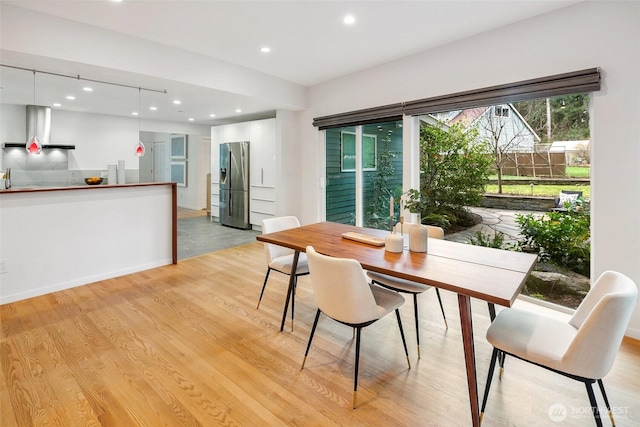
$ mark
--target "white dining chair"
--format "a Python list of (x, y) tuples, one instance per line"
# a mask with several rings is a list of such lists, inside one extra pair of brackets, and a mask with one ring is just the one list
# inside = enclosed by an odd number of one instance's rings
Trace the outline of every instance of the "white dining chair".
[[(264, 248), (265, 255), (268, 268), (265, 277), (256, 309), (258, 309), (264, 293), (270, 273), (273, 270), (288, 275), (292, 274), (292, 267), (294, 256), (294, 251), (286, 247), (265, 243)], [(299, 221), (296, 216), (284, 216), (280, 217), (270, 218), (262, 220), (262, 233), (266, 234), (293, 228), (301, 227)], [(293, 317), (294, 304), (295, 296), (295, 288), (297, 284), (297, 277), (309, 274), (309, 269), (306, 255), (300, 252), (296, 270), (293, 277), (294, 283), (294, 291), (292, 297), (292, 319)]]
[(409, 369), (411, 369), (405, 337), (398, 308), (404, 303), (404, 298), (396, 292), (368, 283), (362, 268), (358, 261), (351, 259), (329, 257), (316, 252), (312, 246), (307, 246), (306, 251), (310, 269), (310, 277), (315, 301), (318, 307), (301, 368), (303, 370), (308, 355), (321, 312), (336, 321), (355, 329), (356, 335), (355, 363), (354, 374), (353, 408), (356, 409), (361, 333), (362, 328), (370, 325), (390, 313), (395, 312)]
[[(420, 343), (419, 320), (419, 314), (417, 298), (418, 295), (432, 288), (431, 286), (394, 277), (374, 272), (368, 271), (367, 274), (373, 283), (398, 292), (413, 294), (414, 312), (417, 342), (417, 350), (418, 358), (420, 358)], [(444, 239), (444, 231), (441, 227), (433, 226), (427, 226), (428, 238)], [(435, 288), (436, 293), (447, 330), (448, 328), (447, 321), (440, 294), (439, 289)]]
[(487, 332), (487, 339), (494, 347), (490, 364), (481, 410), (481, 420), (484, 413), (498, 353), (501, 352), (581, 382), (585, 384), (592, 410), (597, 426), (602, 426), (593, 386), (594, 381), (598, 383), (612, 423), (615, 424), (602, 379), (611, 369), (638, 298), (638, 288), (630, 278), (618, 272), (606, 271), (597, 280), (570, 320), (566, 322), (540, 314), (513, 308), (502, 310), (493, 321)]

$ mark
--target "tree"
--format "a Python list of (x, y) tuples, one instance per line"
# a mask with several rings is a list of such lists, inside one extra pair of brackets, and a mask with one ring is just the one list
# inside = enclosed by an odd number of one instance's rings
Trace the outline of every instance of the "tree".
[(576, 140), (589, 139), (589, 94), (574, 94), (547, 99), (550, 108), (547, 114), (546, 99), (514, 102), (514, 105), (537, 134), (541, 136), (544, 143), (550, 143), (554, 141)]
[[(497, 173), (498, 181), (498, 193), (502, 194), (502, 181), (503, 169), (508, 159), (505, 153), (516, 151), (520, 147), (525, 143), (526, 126), (523, 122), (503, 113), (506, 107), (498, 106), (491, 106), (475, 124), (476, 129), (482, 134), (482, 142), (486, 144), (487, 148), (492, 154), (493, 165)], [(515, 115), (513, 110), (509, 112)]]
[(436, 215), (447, 216), (448, 222), (453, 222), (456, 218), (451, 218), (452, 212), (464, 210), (465, 206), (477, 205), (484, 194), (484, 185), (488, 176), (491, 160), (486, 151), (484, 146), (476, 143), (477, 133), (476, 129), (470, 129), (465, 132), (462, 124), (455, 124), (446, 130), (439, 126), (422, 124), (420, 131), (420, 159), (421, 181), (420, 189), (421, 197), (422, 218), (428, 220), (429, 216)]

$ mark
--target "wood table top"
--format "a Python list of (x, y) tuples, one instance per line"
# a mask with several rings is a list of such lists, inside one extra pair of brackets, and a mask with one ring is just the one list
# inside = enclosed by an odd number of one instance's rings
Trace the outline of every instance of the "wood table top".
[(484, 247), (430, 238), (427, 253), (419, 253), (405, 250), (401, 253), (389, 253), (382, 247), (374, 246), (342, 238), (342, 233), (352, 231), (384, 238), (390, 232), (330, 222), (322, 222), (296, 228), (257, 236), (258, 241), (275, 244), (303, 252), (311, 245), (320, 253), (330, 256), (357, 259), (365, 269), (429, 285), (504, 306), (511, 306), (515, 300), (537, 260), (536, 255)]

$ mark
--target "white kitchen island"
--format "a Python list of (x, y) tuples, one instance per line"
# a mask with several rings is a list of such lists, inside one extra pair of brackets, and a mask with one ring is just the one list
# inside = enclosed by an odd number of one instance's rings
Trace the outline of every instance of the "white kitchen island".
[(106, 185), (48, 188), (26, 188), (0, 191), (0, 304), (12, 302), (65, 289), (177, 262), (177, 215), (175, 183), (146, 183), (140, 184)]

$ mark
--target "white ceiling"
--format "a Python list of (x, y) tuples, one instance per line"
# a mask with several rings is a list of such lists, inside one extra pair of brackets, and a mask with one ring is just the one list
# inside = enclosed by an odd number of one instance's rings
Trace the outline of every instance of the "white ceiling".
[[(473, 1), (403, 0), (375, 1), (187, 1), (124, 0), (119, 3), (107, 0), (91, 1), (22, 1), (2, 1), (9, 4), (222, 60), (305, 86), (310, 86), (526, 19), (573, 4), (578, 1), (522, 0), (498, 1), (477, 0)], [(208, 89), (165, 81), (151, 81), (153, 87), (167, 89), (173, 98), (179, 96), (189, 111), (158, 111), (156, 118), (163, 120), (183, 121), (192, 116), (198, 117), (195, 123), (212, 124), (216, 121), (209, 118), (209, 113), (217, 109), (217, 121), (234, 119), (236, 104), (242, 103), (245, 115), (260, 115), (280, 107), (262, 99), (243, 99), (218, 91), (203, 97)], [(94, 91), (87, 101), (98, 100), (101, 106), (89, 104), (63, 108), (129, 116), (136, 105), (137, 91), (117, 90), (110, 85), (108, 100), (102, 91)], [(32, 103), (33, 91), (33, 73), (2, 68), (2, 103)], [(64, 96), (71, 89), (78, 90), (78, 83), (68, 78), (68, 83), (46, 84), (54, 77), (37, 74), (38, 105)], [(17, 56), (16, 60), (23, 66), (53, 71), (64, 66), (49, 59)], [(72, 73), (109, 80), (109, 71), (84, 69)], [(349, 27), (341, 21), (349, 13), (354, 15), (356, 22)], [(144, 93), (145, 104), (155, 102), (153, 93)], [(139, 76), (131, 76), (131, 86), (139, 86)], [(272, 49), (267, 55), (259, 51), (264, 45)], [(205, 104), (202, 99), (215, 99), (216, 105)], [(54, 88), (61, 90), (59, 94), (47, 93)], [(116, 81), (123, 82), (123, 75), (118, 73)], [(166, 96), (160, 96), (158, 102), (167, 102)], [(5, 54), (1, 63), (9, 63)]]

